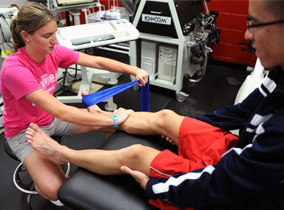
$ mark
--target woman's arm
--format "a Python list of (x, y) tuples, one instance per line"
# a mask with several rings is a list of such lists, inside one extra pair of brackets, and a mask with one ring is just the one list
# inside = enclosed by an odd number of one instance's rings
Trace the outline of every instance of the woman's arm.
[(141, 85), (145, 85), (147, 83), (148, 79), (148, 74), (146, 71), (142, 70), (137, 67), (125, 64), (121, 62), (106, 58), (97, 56), (93, 56), (89, 55), (79, 52), (79, 58), (77, 62), (77, 64), (84, 66), (89, 67), (106, 70), (113, 72), (125, 73), (133, 75), (137, 78), (136, 79), (140, 81)]
[[(105, 126), (110, 127), (114, 125), (113, 119), (109, 116), (105, 114), (97, 114), (91, 113), (81, 109), (71, 106), (66, 105), (59, 101), (58, 99), (51, 95), (43, 89), (39, 89), (24, 96), (33, 103), (48, 113), (62, 121), (64, 121), (76, 124), (92, 126)], [(122, 124), (133, 111), (131, 110), (126, 110), (121, 108), (113, 113), (118, 116), (119, 122), (118, 120), (118, 125)]]

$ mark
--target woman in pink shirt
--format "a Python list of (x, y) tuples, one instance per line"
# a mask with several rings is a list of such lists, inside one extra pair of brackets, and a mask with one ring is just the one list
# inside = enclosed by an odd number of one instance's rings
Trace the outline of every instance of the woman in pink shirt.
[(35, 3), (28, 3), (20, 9), (17, 16), (11, 22), (11, 30), (14, 46), (17, 52), (6, 59), (3, 64), (0, 76), (0, 89), (4, 102), (3, 124), (5, 128), (5, 136), (12, 150), (25, 165), (35, 184), (36, 190), (43, 198), (55, 201), (57, 200), (57, 191), (65, 180), (64, 174), (60, 167), (50, 159), (36, 151), (27, 143), (26, 134), (26, 130), (30, 123), (34, 122), (40, 126), (49, 136), (56, 135), (75, 135), (93, 131), (98, 129), (102, 126), (108, 126), (110, 131), (116, 122), (110, 116), (115, 114), (118, 118), (118, 125), (122, 124), (132, 111), (121, 108), (112, 113), (104, 112), (97, 107), (96, 115), (85, 110), (63, 104), (53, 96), (57, 81), (58, 67), (66, 68), (74, 64), (100, 69), (105, 69), (114, 72), (128, 73), (134, 75), (140, 82), (143, 86), (147, 82), (148, 76), (147, 72), (138, 68), (109, 59), (101, 57), (92, 56), (79, 52), (74, 51), (59, 45), (55, 35), (57, 28), (56, 18), (50, 10), (41, 4)]

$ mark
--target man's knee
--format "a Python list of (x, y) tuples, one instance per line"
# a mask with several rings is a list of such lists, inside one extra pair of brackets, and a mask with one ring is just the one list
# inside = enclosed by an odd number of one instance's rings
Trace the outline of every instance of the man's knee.
[(171, 119), (175, 114), (176, 113), (171, 110), (170, 110), (165, 109), (155, 113), (152, 119), (152, 123), (154, 123), (151, 125), (159, 128), (165, 128), (165, 126), (171, 124), (169, 123)]
[(175, 115), (175, 112), (171, 110), (165, 109), (162, 110), (157, 112), (156, 111), (157, 116), (159, 116), (161, 118), (166, 118), (173, 115), (174, 113)]
[(121, 157), (122, 157), (121, 161), (121, 165), (125, 165), (130, 167), (142, 161), (142, 160), (145, 156), (145, 154), (146, 146), (140, 145), (142, 144), (135, 144), (128, 147), (124, 148), (120, 150), (121, 152)]
[(133, 145), (132, 145), (122, 149), (121, 150), (124, 156), (128, 158), (138, 157), (141, 151), (142, 153), (144, 146), (140, 144), (135, 144)]

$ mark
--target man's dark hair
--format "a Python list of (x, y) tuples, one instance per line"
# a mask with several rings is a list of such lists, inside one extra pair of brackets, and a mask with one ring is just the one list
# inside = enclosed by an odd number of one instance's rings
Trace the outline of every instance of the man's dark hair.
[(278, 21), (279, 20), (283, 20), (284, 18), (284, 0), (266, 0), (265, 10), (266, 9), (269, 13), (274, 14)]

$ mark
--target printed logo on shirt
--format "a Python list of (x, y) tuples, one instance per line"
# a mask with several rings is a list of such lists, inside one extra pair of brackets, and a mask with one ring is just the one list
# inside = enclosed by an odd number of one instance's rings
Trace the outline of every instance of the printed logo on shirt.
[(55, 74), (49, 74), (51, 75), (43, 74), (45, 75), (41, 76), (42, 82), (41, 80), (40, 84), (43, 88), (44, 89), (48, 92), (49, 92), (54, 89), (55, 89), (54, 83), (51, 87), (49, 87), (50, 85), (51, 84), (55, 82), (57, 82), (57, 77), (58, 77), (57, 73)]
[(55, 86), (53, 85), (45, 91), (50, 92), (55, 89)]

